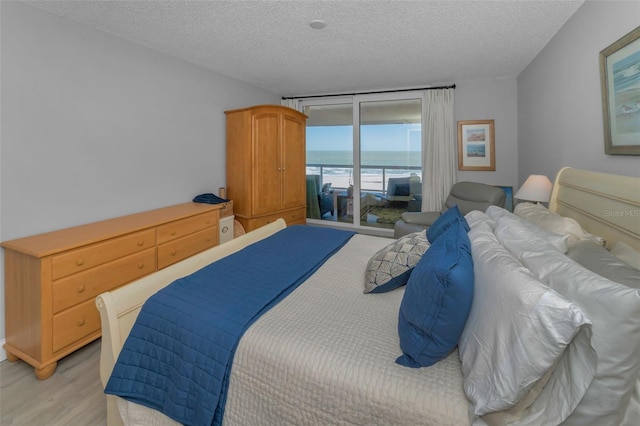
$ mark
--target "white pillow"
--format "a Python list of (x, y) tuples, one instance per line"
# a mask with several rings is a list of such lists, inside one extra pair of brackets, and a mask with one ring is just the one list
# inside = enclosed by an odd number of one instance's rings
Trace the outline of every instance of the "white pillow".
[[(471, 227), (469, 234), (474, 262), (475, 288), (471, 310), (459, 342), (459, 353), (462, 365), (464, 391), (474, 406), (474, 415), (481, 416), (511, 408), (524, 398), (536, 400), (531, 407), (523, 407), (519, 413), (509, 413), (510, 419), (519, 418), (523, 424), (558, 424), (570, 414), (582, 398), (595, 372), (596, 356), (590, 344), (591, 328), (590, 322), (579, 307), (539, 281), (499, 243), (488, 224), (480, 222)], [(530, 395), (536, 384), (548, 378), (547, 386), (537, 386), (535, 390), (539, 395)], [(570, 382), (565, 378), (577, 376), (577, 380)]]
[(605, 248), (597, 244), (590, 240), (581, 240), (568, 249), (567, 256), (587, 269), (599, 275), (617, 283), (623, 284), (629, 287), (640, 289), (640, 271), (614, 255)]
[(559, 252), (566, 253), (568, 249), (568, 242), (569, 236), (566, 234), (561, 234), (544, 229), (530, 221), (519, 217), (505, 209), (495, 206), (491, 206), (486, 210), (486, 214), (492, 219), (496, 221), (502, 217), (508, 217), (518, 221), (525, 227), (551, 243)]
[(640, 252), (635, 250), (634, 248), (625, 243), (621, 241), (616, 241), (612, 246), (610, 250), (612, 254), (628, 264), (636, 268), (636, 269), (640, 269)]
[(559, 234), (568, 236), (567, 244), (570, 246), (583, 239), (589, 239), (604, 247), (605, 242), (602, 238), (589, 233), (583, 229), (579, 223), (574, 219), (562, 216), (549, 210), (544, 205), (523, 202), (516, 205), (514, 210), (514, 214), (531, 222), (546, 230)]
[(470, 227), (471, 227), (478, 223), (483, 222), (487, 223), (492, 229), (495, 227), (495, 221), (492, 219), (485, 213), (478, 210), (473, 210), (465, 215), (465, 219)]
[(497, 222), (496, 235), (503, 245), (541, 280), (570, 300), (578, 304), (591, 320), (593, 332), (592, 344), (598, 355), (596, 374), (583, 399), (572, 414), (566, 421), (566, 425), (604, 424), (620, 425), (630, 404), (631, 395), (638, 384), (640, 369), (640, 291), (609, 280), (588, 270), (565, 256), (559, 254), (545, 241), (507, 218), (502, 218)]

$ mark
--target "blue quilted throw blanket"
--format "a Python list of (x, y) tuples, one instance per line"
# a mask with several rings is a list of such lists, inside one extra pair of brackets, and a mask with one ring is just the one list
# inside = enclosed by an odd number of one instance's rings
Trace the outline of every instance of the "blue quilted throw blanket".
[(291, 226), (238, 252), (211, 264), (189, 276), (177, 280), (149, 298), (145, 303), (125, 343), (104, 392), (153, 408), (186, 425), (217, 425), (222, 423), (230, 370), (237, 345), (245, 330), (264, 313), (293, 291), (349, 240), (355, 233), (310, 226)]

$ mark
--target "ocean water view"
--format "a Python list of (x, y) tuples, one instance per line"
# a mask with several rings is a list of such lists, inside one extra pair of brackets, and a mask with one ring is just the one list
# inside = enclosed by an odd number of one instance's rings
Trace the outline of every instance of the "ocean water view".
[[(396, 166), (421, 167), (421, 151), (361, 151), (361, 163), (364, 165), (377, 166)], [(322, 164), (351, 166), (353, 161), (352, 156), (352, 151), (315, 151), (307, 150), (307, 164)]]
[[(361, 151), (361, 189), (372, 191), (382, 191), (387, 187), (388, 178), (408, 176), (415, 174), (421, 177), (421, 151)], [(308, 150), (306, 159), (307, 167), (307, 174), (322, 174), (324, 183), (330, 183), (333, 188), (346, 188), (353, 183), (353, 170), (352, 166), (353, 160), (352, 151), (314, 151)]]

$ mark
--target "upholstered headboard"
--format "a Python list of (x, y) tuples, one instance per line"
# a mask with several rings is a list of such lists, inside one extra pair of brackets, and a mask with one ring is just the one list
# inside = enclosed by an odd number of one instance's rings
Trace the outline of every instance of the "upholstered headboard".
[(622, 241), (640, 251), (640, 178), (596, 172), (564, 167), (557, 175), (552, 192), (549, 209), (563, 216), (571, 217), (578, 221), (584, 229), (593, 234), (604, 237), (609, 247), (617, 241)]

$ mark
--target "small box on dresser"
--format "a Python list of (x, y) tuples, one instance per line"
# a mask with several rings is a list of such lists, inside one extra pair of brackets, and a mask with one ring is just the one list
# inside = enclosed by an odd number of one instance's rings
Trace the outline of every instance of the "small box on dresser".
[(220, 219), (220, 224), (219, 228), (220, 232), (219, 241), (220, 239), (220, 244), (230, 241), (234, 238), (234, 216), (232, 215)]
[(32, 236), (3, 242), (5, 265), (5, 298), (6, 342), (4, 346), (9, 361), (21, 359), (34, 367), (37, 379), (46, 379), (55, 372), (58, 360), (101, 336), (99, 313), (95, 306), (95, 297), (103, 292), (111, 290), (219, 244), (219, 220), (221, 212), (229, 210), (230, 206), (190, 203), (177, 205)]

